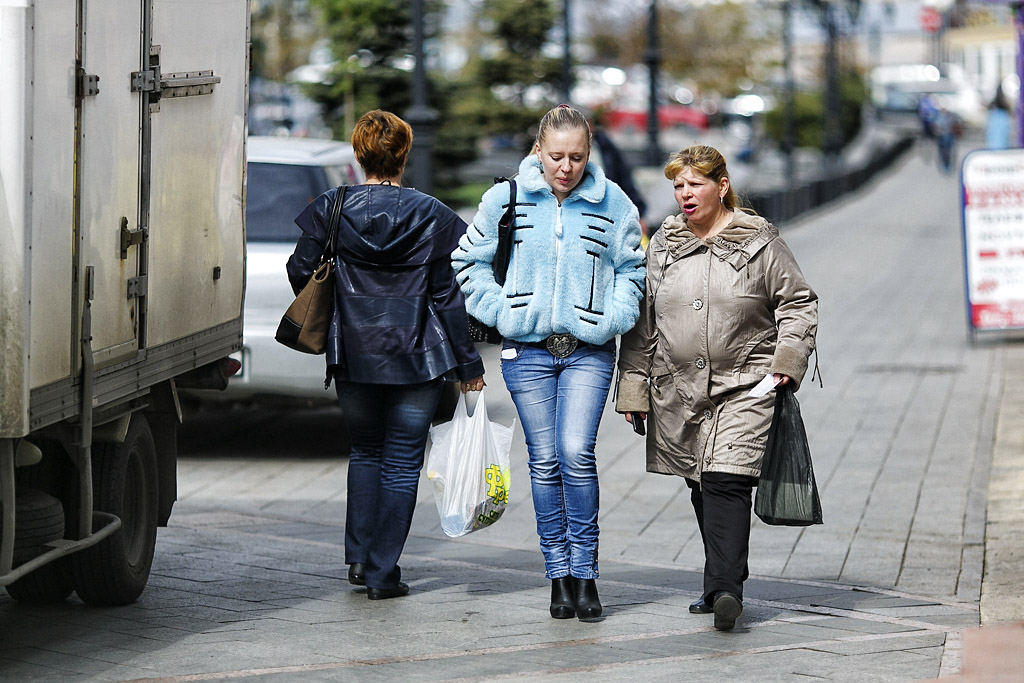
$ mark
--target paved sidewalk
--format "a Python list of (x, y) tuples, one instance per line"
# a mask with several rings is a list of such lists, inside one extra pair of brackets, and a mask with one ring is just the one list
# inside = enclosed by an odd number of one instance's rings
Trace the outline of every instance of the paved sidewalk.
[[(522, 431), (517, 425), (513, 449), (512, 505), (496, 526), (453, 541), (442, 535), (426, 477), (402, 568), (413, 592), (403, 599), (373, 602), (347, 583), (343, 555), (346, 462), (318, 441), (311, 452), (289, 452), (285, 445), (331, 433), (287, 414), (212, 416), (194, 421), (182, 442), (193, 454), (180, 462), (179, 500), (168, 528), (161, 530), (151, 585), (136, 605), (117, 609), (90, 609), (74, 599), (58, 607), (28, 608), (0, 595), (0, 678), (11, 680), (483, 681), (496, 679), (582, 681), (793, 681), (810, 677), (834, 681), (916, 681), (957, 674), (977, 643), (993, 643), (978, 626), (1024, 619), (1020, 604), (1024, 430), (1024, 347), (1006, 342), (969, 345), (965, 329), (957, 184), (926, 157), (912, 155), (855, 197), (781, 229), (821, 299), (820, 358), (824, 390), (807, 380), (799, 395), (814, 457), (826, 524), (808, 528), (770, 528), (754, 520), (744, 614), (733, 632), (716, 632), (710, 615), (689, 615), (685, 607), (701, 593), (702, 551), (684, 480), (644, 473), (642, 442), (608, 406), (597, 444), (602, 489), (600, 593), (606, 610), (599, 623), (551, 620), (547, 612), (549, 592), (535, 535)], [(497, 369), (497, 349), (485, 352), (490, 417), (508, 425), (515, 415)], [(224, 453), (248, 448), (260, 457)]]

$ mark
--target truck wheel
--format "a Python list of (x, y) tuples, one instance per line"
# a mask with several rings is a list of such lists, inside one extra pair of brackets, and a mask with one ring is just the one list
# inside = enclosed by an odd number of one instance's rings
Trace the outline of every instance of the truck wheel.
[[(65, 532), (77, 528), (78, 474), (60, 442), (39, 439), (36, 443), (44, 453), (43, 461), (34, 466), (16, 468), (16, 480), (20, 493), (30, 489), (36, 489), (60, 499), (64, 506), (63, 515)], [(75, 590), (68, 557), (64, 557), (47, 564), (4, 588), (17, 601), (28, 604), (55, 604), (63, 601)]]
[[(13, 560), (14, 564), (19, 565), (43, 553), (42, 544), (63, 538), (64, 534), (64, 510), (59, 500), (38, 490), (26, 488), (16, 491), (15, 520), (16, 527)], [(0, 510), (0, 526), (4, 518)]]
[[(15, 565), (23, 563), (43, 553), (42, 544), (62, 538), (64, 534), (64, 511), (59, 500), (40, 491), (26, 488), (18, 491), (16, 510), (16, 539), (14, 559)], [(30, 604), (50, 604), (64, 601), (73, 592), (73, 582), (64, 558), (45, 565), (5, 587), (9, 595), (17, 601)]]
[(102, 542), (86, 550), (70, 556), (77, 594), (84, 602), (95, 605), (126, 605), (135, 601), (147, 585), (155, 547), (158, 511), (158, 486), (155, 443), (144, 414), (134, 413), (124, 443), (99, 443), (94, 445), (92, 457), (93, 469), (94, 509), (116, 515), (122, 522), (121, 528)]
[(28, 604), (53, 604), (62, 602), (74, 591), (74, 584), (67, 558), (62, 558), (36, 570), (5, 587), (8, 594), (17, 601)]

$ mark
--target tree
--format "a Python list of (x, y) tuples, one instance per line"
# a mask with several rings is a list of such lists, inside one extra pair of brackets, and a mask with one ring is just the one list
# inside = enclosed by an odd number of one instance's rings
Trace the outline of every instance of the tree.
[[(324, 105), (326, 119), (337, 139), (348, 140), (355, 122), (365, 112), (380, 108), (404, 117), (412, 103), (412, 35), (410, 3), (406, 0), (309, 0), (317, 10), (337, 62), (329, 82), (310, 86), (310, 96)], [(442, 189), (459, 181), (452, 169), (476, 158), (475, 139), (478, 129), (465, 126), (453, 112), (461, 97), (461, 88), (429, 73), (428, 94), (430, 105), (437, 113), (433, 151), (434, 184)], [(439, 0), (426, 0), (426, 24), (423, 30), (428, 41), (438, 34), (438, 17), (444, 3)]]
[[(549, 107), (561, 77), (559, 58), (546, 56), (544, 49), (557, 19), (557, 12), (551, 0), (483, 0), (477, 18), (483, 30), (491, 39), (491, 53), (476, 60), (471, 72), (475, 80), (492, 94), (501, 93), (500, 97), (487, 96), (481, 104), (485, 108), (472, 114), (481, 120), (489, 132), (522, 135), (536, 124), (544, 110)], [(540, 93), (540, 97), (528, 97), (531, 91)]]
[(282, 81), (289, 71), (303, 63), (317, 37), (311, 30), (313, 23), (309, 11), (294, 0), (262, 0), (253, 4), (251, 16), (251, 38), (253, 46), (253, 75), (277, 81)]
[(410, 107), (410, 73), (400, 67), (410, 51), (410, 3), (399, 0), (311, 0), (311, 5), (317, 9), (333, 53), (337, 60), (330, 82), (310, 87), (311, 96), (325, 106), (326, 118), (338, 138), (348, 139), (353, 123), (364, 112), (379, 108), (400, 114)]
[[(695, 86), (702, 92), (731, 96), (738, 93), (738, 82), (756, 76), (750, 70), (760, 63), (767, 42), (766, 37), (756, 35), (749, 13), (762, 10), (750, 5), (728, 2), (683, 6), (658, 4), (658, 37), (661, 48), (662, 68), (672, 78), (685, 81)], [(587, 25), (587, 43), (595, 59), (614, 65), (625, 67), (643, 63), (647, 42), (647, 3), (638, 3), (628, 8), (609, 6), (610, 0), (588, 4)]]

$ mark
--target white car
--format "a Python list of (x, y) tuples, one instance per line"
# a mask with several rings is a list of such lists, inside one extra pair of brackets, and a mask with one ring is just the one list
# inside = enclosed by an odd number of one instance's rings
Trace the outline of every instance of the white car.
[(242, 351), (236, 356), (242, 367), (229, 381), (224, 392), (207, 392), (200, 398), (244, 402), (278, 399), (308, 403), (336, 402), (335, 390), (324, 390), (325, 357), (300, 353), (276, 342), (274, 336), (283, 313), (294, 298), (285, 267), (301, 232), (293, 220), (310, 201), (332, 186), (362, 183), (364, 178), (350, 144), (331, 140), (250, 136), (248, 140), (246, 227), (247, 258)]

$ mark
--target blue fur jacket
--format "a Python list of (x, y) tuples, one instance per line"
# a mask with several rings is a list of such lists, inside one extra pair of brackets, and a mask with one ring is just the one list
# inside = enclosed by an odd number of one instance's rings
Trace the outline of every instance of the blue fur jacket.
[(639, 303), (643, 295), (645, 271), (638, 212), (624, 192), (594, 163), (588, 163), (583, 180), (560, 205), (544, 177), (539, 160), (532, 154), (521, 161), (517, 181), (516, 213), (511, 258), (503, 288), (495, 282), (491, 265), (497, 245), (497, 224), (509, 201), (509, 184), (497, 183), (483, 195), (477, 212), (451, 259), (465, 297), (467, 312), (485, 324), (495, 326), (506, 339), (525, 342), (540, 341), (554, 333), (568, 333), (587, 343), (601, 344), (633, 328), (639, 316)]

